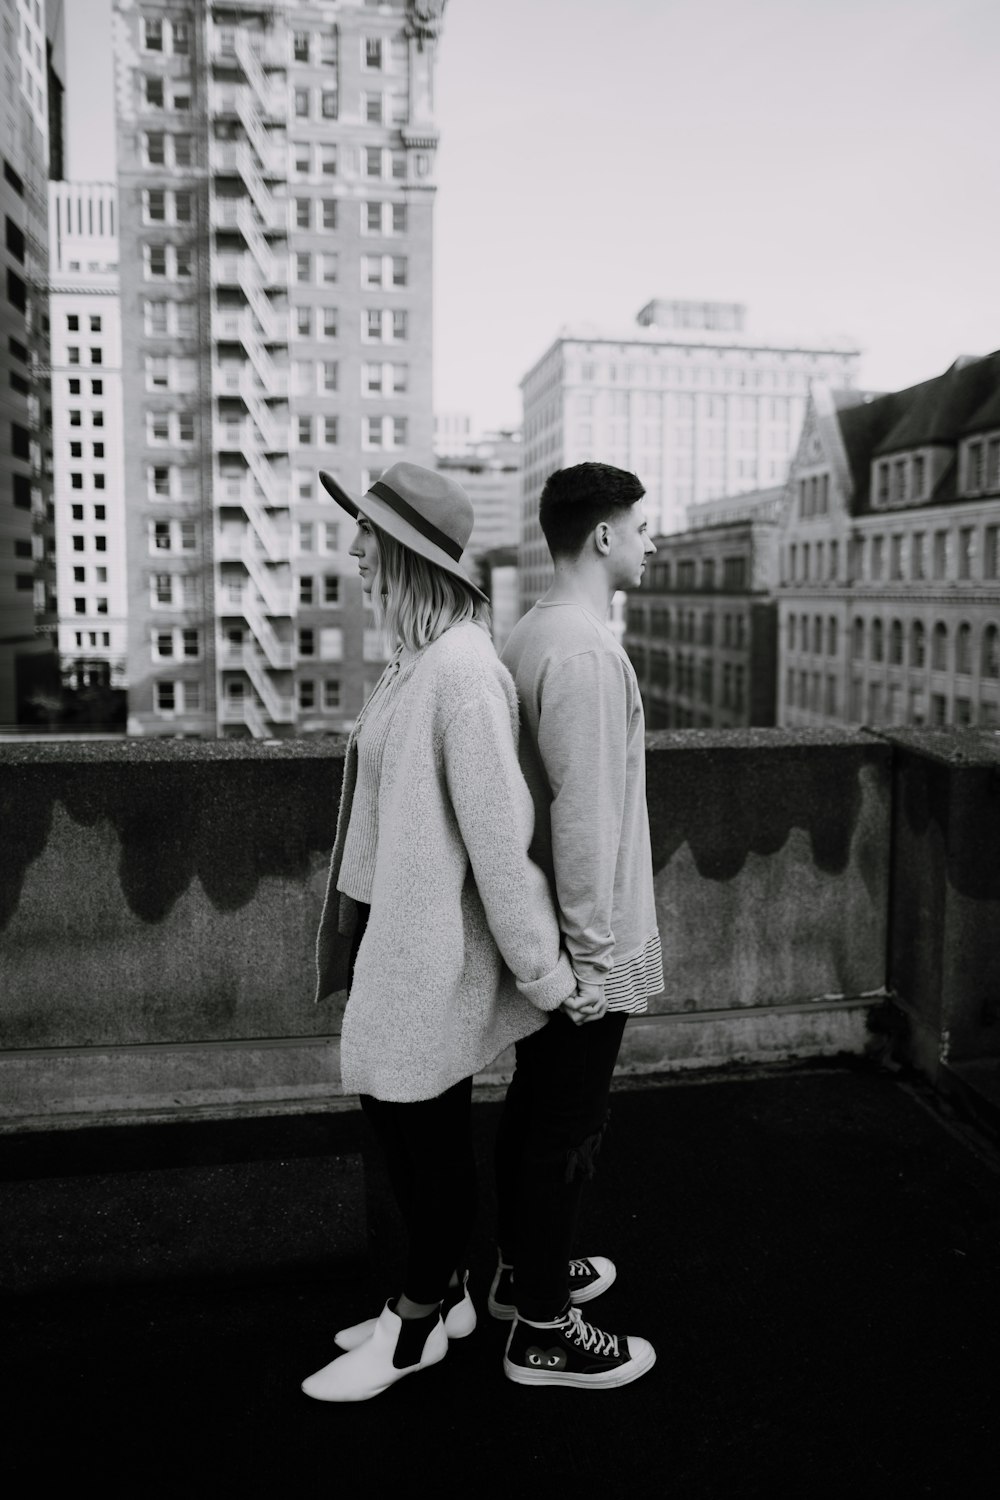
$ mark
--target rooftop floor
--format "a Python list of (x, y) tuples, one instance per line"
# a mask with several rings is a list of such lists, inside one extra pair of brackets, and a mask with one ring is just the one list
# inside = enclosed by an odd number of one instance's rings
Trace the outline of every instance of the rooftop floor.
[(15, 1496), (86, 1478), (106, 1497), (378, 1495), (617, 1496), (641, 1492), (720, 1500), (748, 1496), (950, 1496), (975, 1493), (996, 1461), (996, 1353), (1000, 1345), (1000, 1201), (996, 1150), (918, 1083), (862, 1065), (620, 1083), (578, 1250), (613, 1256), (620, 1280), (586, 1312), (602, 1327), (649, 1336), (659, 1352), (653, 1372), (611, 1393), (526, 1390), (504, 1381), (500, 1363), (506, 1329), (484, 1311), (492, 1268), (490, 1146), (500, 1102), (481, 1100), (474, 1112), (484, 1198), (470, 1281), (481, 1324), (442, 1364), (355, 1408), (318, 1405), (300, 1395), (299, 1380), (332, 1357), (335, 1328), (375, 1312), (397, 1288), (398, 1238), (386, 1181), (357, 1111), (245, 1121), (43, 1133), (6, 1139), (0, 1213), (4, 1300), (4, 1470)]

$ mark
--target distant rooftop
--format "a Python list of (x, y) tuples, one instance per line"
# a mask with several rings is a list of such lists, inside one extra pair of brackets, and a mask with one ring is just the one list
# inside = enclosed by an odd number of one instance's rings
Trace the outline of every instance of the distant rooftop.
[(783, 351), (831, 352), (841, 354), (860, 354), (858, 341), (846, 333), (790, 336), (756, 333), (747, 329), (747, 307), (744, 303), (654, 298), (639, 309), (634, 325), (621, 329), (611, 329), (587, 322), (562, 325), (555, 339), (590, 342), (639, 343), (735, 348), (773, 349)]

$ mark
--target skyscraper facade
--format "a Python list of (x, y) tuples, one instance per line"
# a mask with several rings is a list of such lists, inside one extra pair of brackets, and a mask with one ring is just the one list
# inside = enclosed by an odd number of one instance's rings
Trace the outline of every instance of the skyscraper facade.
[(127, 614), (121, 360), (121, 327), (118, 285), (117, 193), (114, 184), (49, 183), (53, 473), (59, 615), (58, 642), (64, 683), (73, 687), (126, 687)]
[(47, 179), (49, 171), (49, 56), (45, 11), (39, 0), (0, 0), (0, 39), (5, 66), (0, 71), (0, 215), (4, 231), (0, 246), (0, 329), (4, 376), (0, 386), (0, 726), (13, 726), (36, 718), (38, 697), (58, 691), (58, 660), (55, 650), (56, 605), (51, 490), (49, 327), (47, 304)]
[(523, 505), (519, 562), (522, 613), (544, 591), (551, 576), (549, 556), (537, 522), (538, 499), (546, 476), (555, 469), (591, 459), (636, 472), (646, 487), (650, 530), (670, 533), (683, 529), (688, 506), (713, 496), (735, 494), (784, 482), (804, 415), (811, 380), (832, 379), (844, 387), (852, 386), (859, 352), (848, 340), (784, 340), (747, 333), (743, 305), (656, 300), (642, 308), (633, 329), (610, 333), (588, 328), (564, 329), (522, 380), (524, 455)]
[(359, 493), (395, 459), (432, 462), (431, 347), (432, 208), (434, 191), (433, 65), (443, 5), (401, 0), (375, 5), (329, 0), (228, 4), (205, 0), (114, 0), (126, 463), (130, 729), (134, 733), (278, 735), (349, 727), (384, 658), (347, 552), (353, 528), (316, 480), (319, 468), (332, 470), (348, 489)]

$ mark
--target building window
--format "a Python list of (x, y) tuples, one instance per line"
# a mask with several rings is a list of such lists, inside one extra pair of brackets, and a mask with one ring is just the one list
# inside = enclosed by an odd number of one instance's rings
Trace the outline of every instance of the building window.
[(971, 626), (968, 622), (964, 622), (959, 625), (956, 633), (955, 650), (955, 670), (961, 674), (969, 674), (972, 670), (972, 637)]
[(314, 580), (312, 576), (300, 575), (298, 579), (298, 601), (301, 606), (312, 606), (314, 603)]
[(937, 670), (947, 670), (947, 651), (948, 635), (947, 626), (942, 622), (937, 622), (934, 627), (932, 639), (932, 669)]
[(912, 499), (918, 503), (924, 498), (926, 467), (924, 455), (918, 455), (913, 456), (912, 465)]
[(308, 230), (311, 226), (311, 199), (307, 198), (295, 198), (296, 228)]
[(973, 527), (961, 527), (958, 534), (958, 575), (961, 580), (971, 580), (975, 551), (975, 532)]
[(143, 32), (143, 46), (146, 51), (163, 53), (163, 19), (144, 17), (142, 22)]
[(882, 662), (884, 658), (884, 646), (883, 641), (884, 631), (882, 619), (874, 619), (871, 623), (871, 661), (876, 662)]
[(988, 624), (984, 630), (981, 645), (981, 676), (994, 679), (1000, 677), (1000, 630), (996, 624)]
[(392, 311), (392, 338), (394, 342), (406, 341), (408, 335), (408, 312), (404, 309)]
[(326, 198), (322, 200), (322, 226), (324, 230), (335, 230), (337, 227), (337, 204), (335, 199)]
[(297, 62), (308, 63), (310, 54), (310, 33), (298, 31), (293, 33), (293, 59)]
[(339, 709), (341, 705), (341, 685), (339, 679), (325, 679), (323, 685), (323, 706), (325, 710), (330, 711)]
[(294, 112), (297, 118), (308, 118), (310, 111), (309, 88), (296, 88), (294, 91)]
[(336, 119), (338, 114), (338, 95), (336, 90), (330, 89), (323, 89), (321, 95), (321, 102), (322, 116), (327, 119)]
[(322, 321), (323, 338), (328, 339), (336, 338), (338, 334), (338, 309), (325, 306), (322, 310)]
[(900, 620), (893, 620), (890, 625), (889, 640), (889, 665), (903, 665), (903, 628)]
[(1000, 575), (1000, 527), (994, 524), (986, 527), (984, 535), (984, 580), (996, 580)]
[(923, 622), (916, 620), (912, 622), (911, 631), (910, 664), (913, 669), (923, 669), (926, 665), (926, 634)]
[(298, 653), (300, 657), (312, 657), (315, 653), (315, 635), (312, 628), (300, 628), (298, 632)]
[(923, 581), (926, 576), (926, 534), (922, 532), (914, 532), (910, 539), (910, 576), (913, 581)]
[(947, 553), (948, 533), (944, 529), (934, 532), (933, 543), (933, 576), (935, 580), (941, 580), (945, 578), (947, 573)]
[(340, 601), (339, 585), (340, 580), (338, 575), (325, 575), (323, 580), (324, 590), (323, 601), (324, 605), (339, 605)]
[(365, 37), (363, 43), (364, 51), (363, 60), (365, 68), (371, 70), (381, 70), (383, 65), (382, 39), (378, 37)]
[(315, 682), (311, 679), (300, 679), (297, 683), (298, 703), (300, 709), (308, 710), (315, 708)]
[(965, 488), (967, 493), (978, 493), (983, 489), (985, 469), (984, 456), (984, 445), (982, 441), (973, 441), (968, 443), (966, 451), (966, 483)]

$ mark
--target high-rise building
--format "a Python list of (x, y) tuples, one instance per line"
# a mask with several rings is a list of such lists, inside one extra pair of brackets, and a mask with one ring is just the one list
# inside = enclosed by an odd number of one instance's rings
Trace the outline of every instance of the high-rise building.
[(815, 387), (790, 475), (782, 541), (779, 598), (779, 722), (786, 725), (869, 724), (952, 726), (1000, 724), (1000, 351), (982, 358), (960, 357), (944, 374), (901, 391), (879, 395)]
[(859, 352), (848, 339), (792, 340), (753, 335), (745, 330), (745, 308), (740, 304), (653, 300), (640, 311), (635, 328), (611, 333), (587, 327), (563, 330), (522, 380), (524, 453), (523, 511), (519, 560), (522, 613), (545, 590), (551, 577), (550, 559), (537, 520), (538, 501), (546, 476), (556, 469), (591, 459), (636, 472), (645, 486), (651, 530), (668, 533), (684, 529), (687, 506), (704, 499), (783, 483), (803, 418), (811, 380), (833, 380), (842, 387), (852, 386)]
[[(716, 500), (691, 508), (701, 523), (684, 532), (655, 536), (656, 554), (650, 558), (641, 587), (628, 592), (624, 643), (638, 675), (650, 728), (772, 726), (776, 721), (776, 600), (779, 509), (785, 491), (777, 488), (747, 494), (732, 501)], [(715, 519), (712, 513), (732, 503), (742, 514)]]
[(52, 440), (59, 621), (59, 648), (64, 682), (73, 687), (126, 687), (127, 599), (125, 560), (126, 516), (123, 453), (120, 300), (118, 290), (117, 194), (114, 185), (53, 182), (49, 185), (50, 227), (50, 303), (53, 417)]
[(374, 5), (338, 0), (155, 0), (114, 0), (130, 634), (129, 657), (130, 730), (135, 733), (250, 733), (259, 736), (349, 727), (384, 659), (350, 560), (351, 524), (316, 481), (322, 467), (358, 494), (396, 458), (432, 463), (431, 286), (434, 169), (433, 69), (442, 5), (400, 0)]
[(59, 679), (55, 640), (56, 605), (51, 493), (51, 475), (47, 237), (47, 183), (50, 155), (49, 104), (50, 52), (45, 10), (36, 0), (0, 0), (0, 38), (5, 66), (0, 71), (0, 217), (4, 223), (0, 252), (0, 335), (4, 376), (0, 386), (0, 726), (18, 726), (45, 717), (39, 700), (58, 695)]

